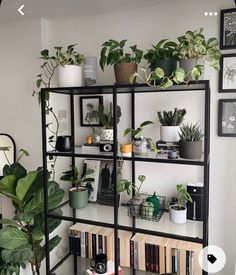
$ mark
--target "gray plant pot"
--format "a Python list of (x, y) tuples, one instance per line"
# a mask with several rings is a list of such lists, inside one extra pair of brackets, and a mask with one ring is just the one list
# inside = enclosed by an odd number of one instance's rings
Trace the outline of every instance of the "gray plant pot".
[[(185, 71), (185, 73), (188, 73), (196, 64), (196, 60), (194, 59), (184, 59), (179, 62), (179, 66), (183, 68)], [(185, 79), (187, 81), (192, 80), (192, 77), (190, 73)]]
[(181, 158), (190, 159), (200, 159), (201, 157), (202, 145), (202, 141), (186, 141), (180, 140), (179, 145), (179, 154)]
[(143, 201), (142, 197), (139, 195), (137, 195), (133, 197), (131, 201), (131, 207), (130, 205), (131, 209), (130, 208), (131, 212), (131, 215), (136, 216), (138, 216), (140, 214), (141, 206), (141, 205)]
[(69, 189), (69, 203), (70, 207), (77, 209), (83, 208), (87, 206), (88, 202), (88, 189), (84, 187), (79, 187), (79, 191), (75, 191), (78, 189), (76, 187), (72, 187), (74, 188)]

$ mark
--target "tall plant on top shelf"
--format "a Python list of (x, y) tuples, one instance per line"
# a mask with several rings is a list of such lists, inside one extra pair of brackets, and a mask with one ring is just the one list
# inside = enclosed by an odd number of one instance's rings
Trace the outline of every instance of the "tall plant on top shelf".
[[(69, 45), (64, 51), (62, 47), (54, 47), (55, 53), (54, 55), (51, 55), (48, 49), (42, 50), (40, 56), (40, 60), (42, 60), (42, 64), (40, 67), (42, 72), (37, 76), (36, 85), (36, 89), (33, 93), (33, 96), (37, 96), (39, 104), (41, 103), (41, 88), (51, 88), (52, 81), (55, 73), (59, 67), (64, 68), (68, 65), (80, 65), (84, 60), (83, 56), (75, 50), (75, 45)], [(55, 150), (55, 143), (58, 136), (59, 130), (59, 123), (58, 118), (53, 108), (50, 103), (50, 93), (46, 91), (45, 94), (45, 113), (49, 116), (50, 122), (45, 125), (49, 133), (48, 142), (52, 150)], [(54, 180), (55, 176), (55, 168), (57, 157), (49, 156), (51, 176)]]

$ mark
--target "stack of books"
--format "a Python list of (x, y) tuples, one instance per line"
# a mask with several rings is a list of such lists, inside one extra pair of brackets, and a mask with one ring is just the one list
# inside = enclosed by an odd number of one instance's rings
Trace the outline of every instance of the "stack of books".
[(86, 144), (82, 146), (82, 153), (87, 154), (99, 154), (100, 152), (100, 147), (97, 145), (92, 145)]
[[(131, 267), (135, 269), (159, 274), (170, 273), (175, 273), (181, 275), (201, 275), (202, 271), (198, 262), (198, 256), (202, 248), (201, 244), (156, 236), (146, 235), (138, 233), (134, 235), (130, 232), (120, 230), (118, 238), (118, 265), (125, 267)], [(114, 230), (97, 226), (80, 224), (75, 224), (69, 228), (69, 236), (70, 254), (77, 255), (86, 258), (93, 258), (96, 254), (105, 253), (110, 261), (114, 261)]]
[[(107, 263), (107, 272), (103, 274), (106, 275), (113, 275), (115, 274), (114, 267), (114, 262), (110, 260)], [(100, 275), (92, 270), (88, 269), (86, 272), (86, 274), (91, 275)], [(122, 271), (120, 267), (119, 268), (119, 274), (122, 274)]]

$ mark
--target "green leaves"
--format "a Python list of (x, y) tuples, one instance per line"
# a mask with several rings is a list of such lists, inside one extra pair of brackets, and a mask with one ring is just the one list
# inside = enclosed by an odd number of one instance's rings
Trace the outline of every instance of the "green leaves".
[(187, 113), (185, 109), (179, 109), (175, 108), (174, 111), (175, 112), (169, 111), (163, 111), (163, 113), (159, 112), (157, 112), (159, 120), (162, 126), (179, 126), (183, 121), (185, 114)]
[(3, 169), (3, 176), (5, 177), (9, 175), (13, 175), (15, 176), (17, 180), (21, 178), (25, 177), (27, 172), (25, 168), (18, 163), (15, 163), (11, 165), (5, 165)]
[(35, 180), (38, 174), (38, 172), (36, 171), (31, 171), (33, 172), (29, 172), (26, 177), (19, 179), (19, 180), (16, 187), (16, 195), (20, 201), (22, 201), (27, 193), (31, 186)]
[(14, 264), (20, 263), (24, 263), (26, 261), (30, 261), (33, 257), (32, 247), (29, 245), (22, 245), (13, 250), (6, 250), (4, 249), (1, 254), (2, 258), (6, 263), (10, 263), (10, 262)]
[(108, 65), (114, 65), (116, 64), (125, 62), (126, 63), (133, 62), (137, 64), (139, 64), (141, 61), (143, 55), (143, 51), (137, 48), (137, 44), (129, 47), (131, 49), (132, 53), (124, 53), (124, 49), (123, 49), (127, 41), (125, 38), (125, 40), (121, 40), (120, 42), (113, 39), (109, 39), (109, 40), (105, 42), (102, 44), (102, 48), (100, 54), (100, 61), (99, 61), (101, 69), (104, 71), (105, 66)]
[(183, 124), (180, 128), (180, 132), (179, 134), (180, 140), (187, 141), (200, 141), (203, 137), (204, 135), (202, 130), (198, 124), (198, 123), (194, 124)]
[(188, 194), (186, 187), (182, 184), (177, 185), (176, 187), (178, 194), (178, 205), (181, 210), (181, 206), (184, 206), (187, 201), (188, 203), (188, 201), (192, 203), (192, 199), (189, 193)]
[(146, 125), (147, 126), (151, 124), (155, 124), (151, 121), (145, 121), (141, 123), (138, 128), (135, 129), (131, 128), (127, 128), (124, 132), (124, 136), (128, 135), (130, 133), (132, 138), (134, 138), (142, 135), (143, 129)]
[(15, 249), (21, 246), (29, 244), (28, 243), (28, 237), (26, 233), (17, 228), (9, 226), (8, 226), (1, 230), (0, 231), (0, 246), (1, 248), (10, 249), (10, 250)]

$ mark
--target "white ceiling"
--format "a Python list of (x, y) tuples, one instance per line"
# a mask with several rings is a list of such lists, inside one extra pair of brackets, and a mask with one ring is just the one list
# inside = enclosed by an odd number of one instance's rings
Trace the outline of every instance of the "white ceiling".
[[(107, 13), (110, 12), (121, 11), (130, 9), (141, 8), (157, 5), (164, 2), (169, 1), (177, 1), (175, 0), (3, 0), (2, 4), (0, 8), (0, 23), (8, 22), (30, 18), (36, 18), (40, 17), (47, 18), (53, 18), (63, 16), (69, 17), (75, 15), (79, 17), (90, 15)], [(25, 5), (23, 10), (25, 14), (24, 16), (20, 15), (17, 10), (21, 5)]]

